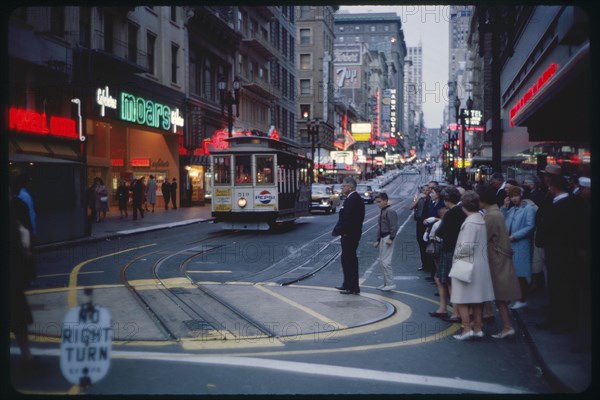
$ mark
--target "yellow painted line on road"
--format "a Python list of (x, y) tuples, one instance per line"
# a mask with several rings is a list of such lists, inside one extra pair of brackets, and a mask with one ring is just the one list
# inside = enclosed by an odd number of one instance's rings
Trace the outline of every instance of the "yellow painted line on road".
[(188, 273), (193, 274), (197, 273), (198, 274), (229, 274), (233, 272), (230, 270), (209, 270), (203, 271), (189, 270), (189, 269), (185, 271)]
[(340, 329), (346, 329), (346, 326), (331, 319), (313, 310), (286, 297), (272, 291), (268, 289), (262, 285), (255, 285), (255, 289), (256, 288), (286, 303), (291, 306), (300, 310), (314, 317), (331, 326), (336, 326)]
[(88, 264), (97, 260), (140, 249), (156, 245), (155, 242), (154, 244), (150, 244), (136, 247), (111, 253), (88, 260), (84, 261), (80, 263), (74, 267), (70, 274), (69, 281), (68, 290), (69, 288), (68, 297), (68, 305), (69, 309), (73, 308), (77, 306), (77, 290), (80, 289), (77, 285), (77, 278), (80, 271), (84, 266)]

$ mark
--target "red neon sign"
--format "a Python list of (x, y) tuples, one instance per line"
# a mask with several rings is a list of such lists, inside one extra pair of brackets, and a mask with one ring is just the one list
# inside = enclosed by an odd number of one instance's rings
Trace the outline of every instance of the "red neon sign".
[(79, 136), (76, 130), (76, 121), (68, 118), (54, 116), (50, 116), (49, 122), (46, 114), (14, 107), (10, 107), (9, 112), (9, 129), (29, 133), (54, 136), (73, 139), (77, 139)]
[(130, 160), (130, 165), (133, 167), (149, 167), (150, 165), (150, 159), (144, 158), (135, 158)]
[(542, 74), (537, 80), (524, 94), (510, 110), (510, 126), (514, 126), (514, 119), (517, 113), (540, 91), (543, 86), (545, 86), (550, 79), (556, 72), (558, 68), (558, 64), (552, 63)]

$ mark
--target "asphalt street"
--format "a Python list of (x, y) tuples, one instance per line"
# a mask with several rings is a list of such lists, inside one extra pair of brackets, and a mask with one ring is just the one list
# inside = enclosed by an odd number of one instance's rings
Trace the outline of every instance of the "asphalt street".
[[(158, 394), (272, 394), (537, 393), (578, 392), (588, 387), (591, 377), (591, 352), (572, 349), (573, 337), (536, 331), (534, 325), (545, 303), (543, 292), (532, 299), (530, 308), (512, 312), (519, 334), (513, 340), (495, 340), (488, 336), (500, 329), (499, 315), (483, 329), (489, 335), (482, 340), (458, 343), (451, 337), (460, 327), (428, 316), (437, 305), (436, 288), (424, 279), (428, 275), (417, 270), (419, 262), (414, 235), (414, 221), (406, 206), (415, 186), (429, 176), (398, 177), (387, 189), (402, 223), (395, 246), (394, 267), (397, 289), (386, 294), (375, 289), (382, 281), (371, 244), (378, 208), (368, 204), (364, 233), (359, 252), (362, 295), (345, 297), (332, 288), (340, 284), (339, 243), (328, 234), (338, 215), (313, 215), (301, 218), (293, 229), (279, 232), (223, 232), (217, 224), (211, 224), (209, 206), (155, 212), (138, 221), (122, 220), (110, 215), (104, 223), (94, 224), (91, 238), (67, 243), (57, 243), (40, 250), (39, 278), (29, 293), (35, 320), (31, 333), (33, 351), (39, 358), (34, 366), (24, 366), (18, 361), (16, 344), (11, 340), (11, 383), (21, 393)], [(94, 302), (108, 309), (112, 314), (114, 338), (109, 373), (87, 389), (70, 384), (61, 375), (59, 364), (60, 322), (69, 309), (84, 301), (83, 286), (94, 287)]]

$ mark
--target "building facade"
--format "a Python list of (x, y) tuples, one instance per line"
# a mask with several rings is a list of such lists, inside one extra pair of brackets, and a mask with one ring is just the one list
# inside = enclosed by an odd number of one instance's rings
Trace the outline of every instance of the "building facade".
[[(331, 164), (329, 153), (336, 149), (334, 143), (342, 125), (342, 114), (336, 111), (334, 103), (334, 65), (333, 61), (334, 51), (334, 16), (337, 6), (296, 6), (296, 17), (297, 39), (296, 43), (298, 74), (297, 89), (297, 105), (298, 117), (297, 122), (298, 134), (297, 141), (312, 152), (313, 140), (316, 148), (315, 159), (315, 166), (321, 170), (320, 164)], [(314, 124), (314, 128), (309, 129), (310, 124)]]
[[(387, 77), (381, 90), (389, 89), (395, 91), (396, 101), (395, 113), (390, 117), (389, 136), (395, 139), (395, 151), (402, 147), (398, 145), (398, 139), (403, 136), (402, 130), (403, 126), (400, 121), (405, 121), (403, 99), (405, 76), (404, 62), (407, 51), (400, 17), (394, 13), (376, 13), (362, 14), (336, 13), (335, 20), (336, 46), (350, 46), (365, 45), (365, 53), (376, 52), (371, 55), (381, 52), (385, 56), (386, 70)], [(372, 116), (372, 108), (376, 106), (380, 110), (382, 110), (382, 104), (373, 104), (371, 93), (374, 88), (369, 88), (367, 84), (366, 91), (370, 96), (364, 103), (366, 117), (368, 121)], [(372, 80), (367, 71), (366, 82)], [(353, 92), (354, 100), (358, 93)], [(378, 128), (387, 128), (388, 126), (383, 127), (378, 125)], [(379, 101), (383, 98), (380, 93)], [(381, 123), (377, 119), (373, 122)], [(361, 104), (356, 105), (361, 109)], [(391, 124), (392, 120), (396, 124)]]

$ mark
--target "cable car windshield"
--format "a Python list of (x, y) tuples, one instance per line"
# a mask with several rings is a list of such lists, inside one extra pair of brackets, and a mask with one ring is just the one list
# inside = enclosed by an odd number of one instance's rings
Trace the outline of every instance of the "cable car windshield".
[(235, 155), (235, 181), (236, 185), (252, 185), (253, 182), (252, 177), (252, 172), (251, 163), (252, 155)]

